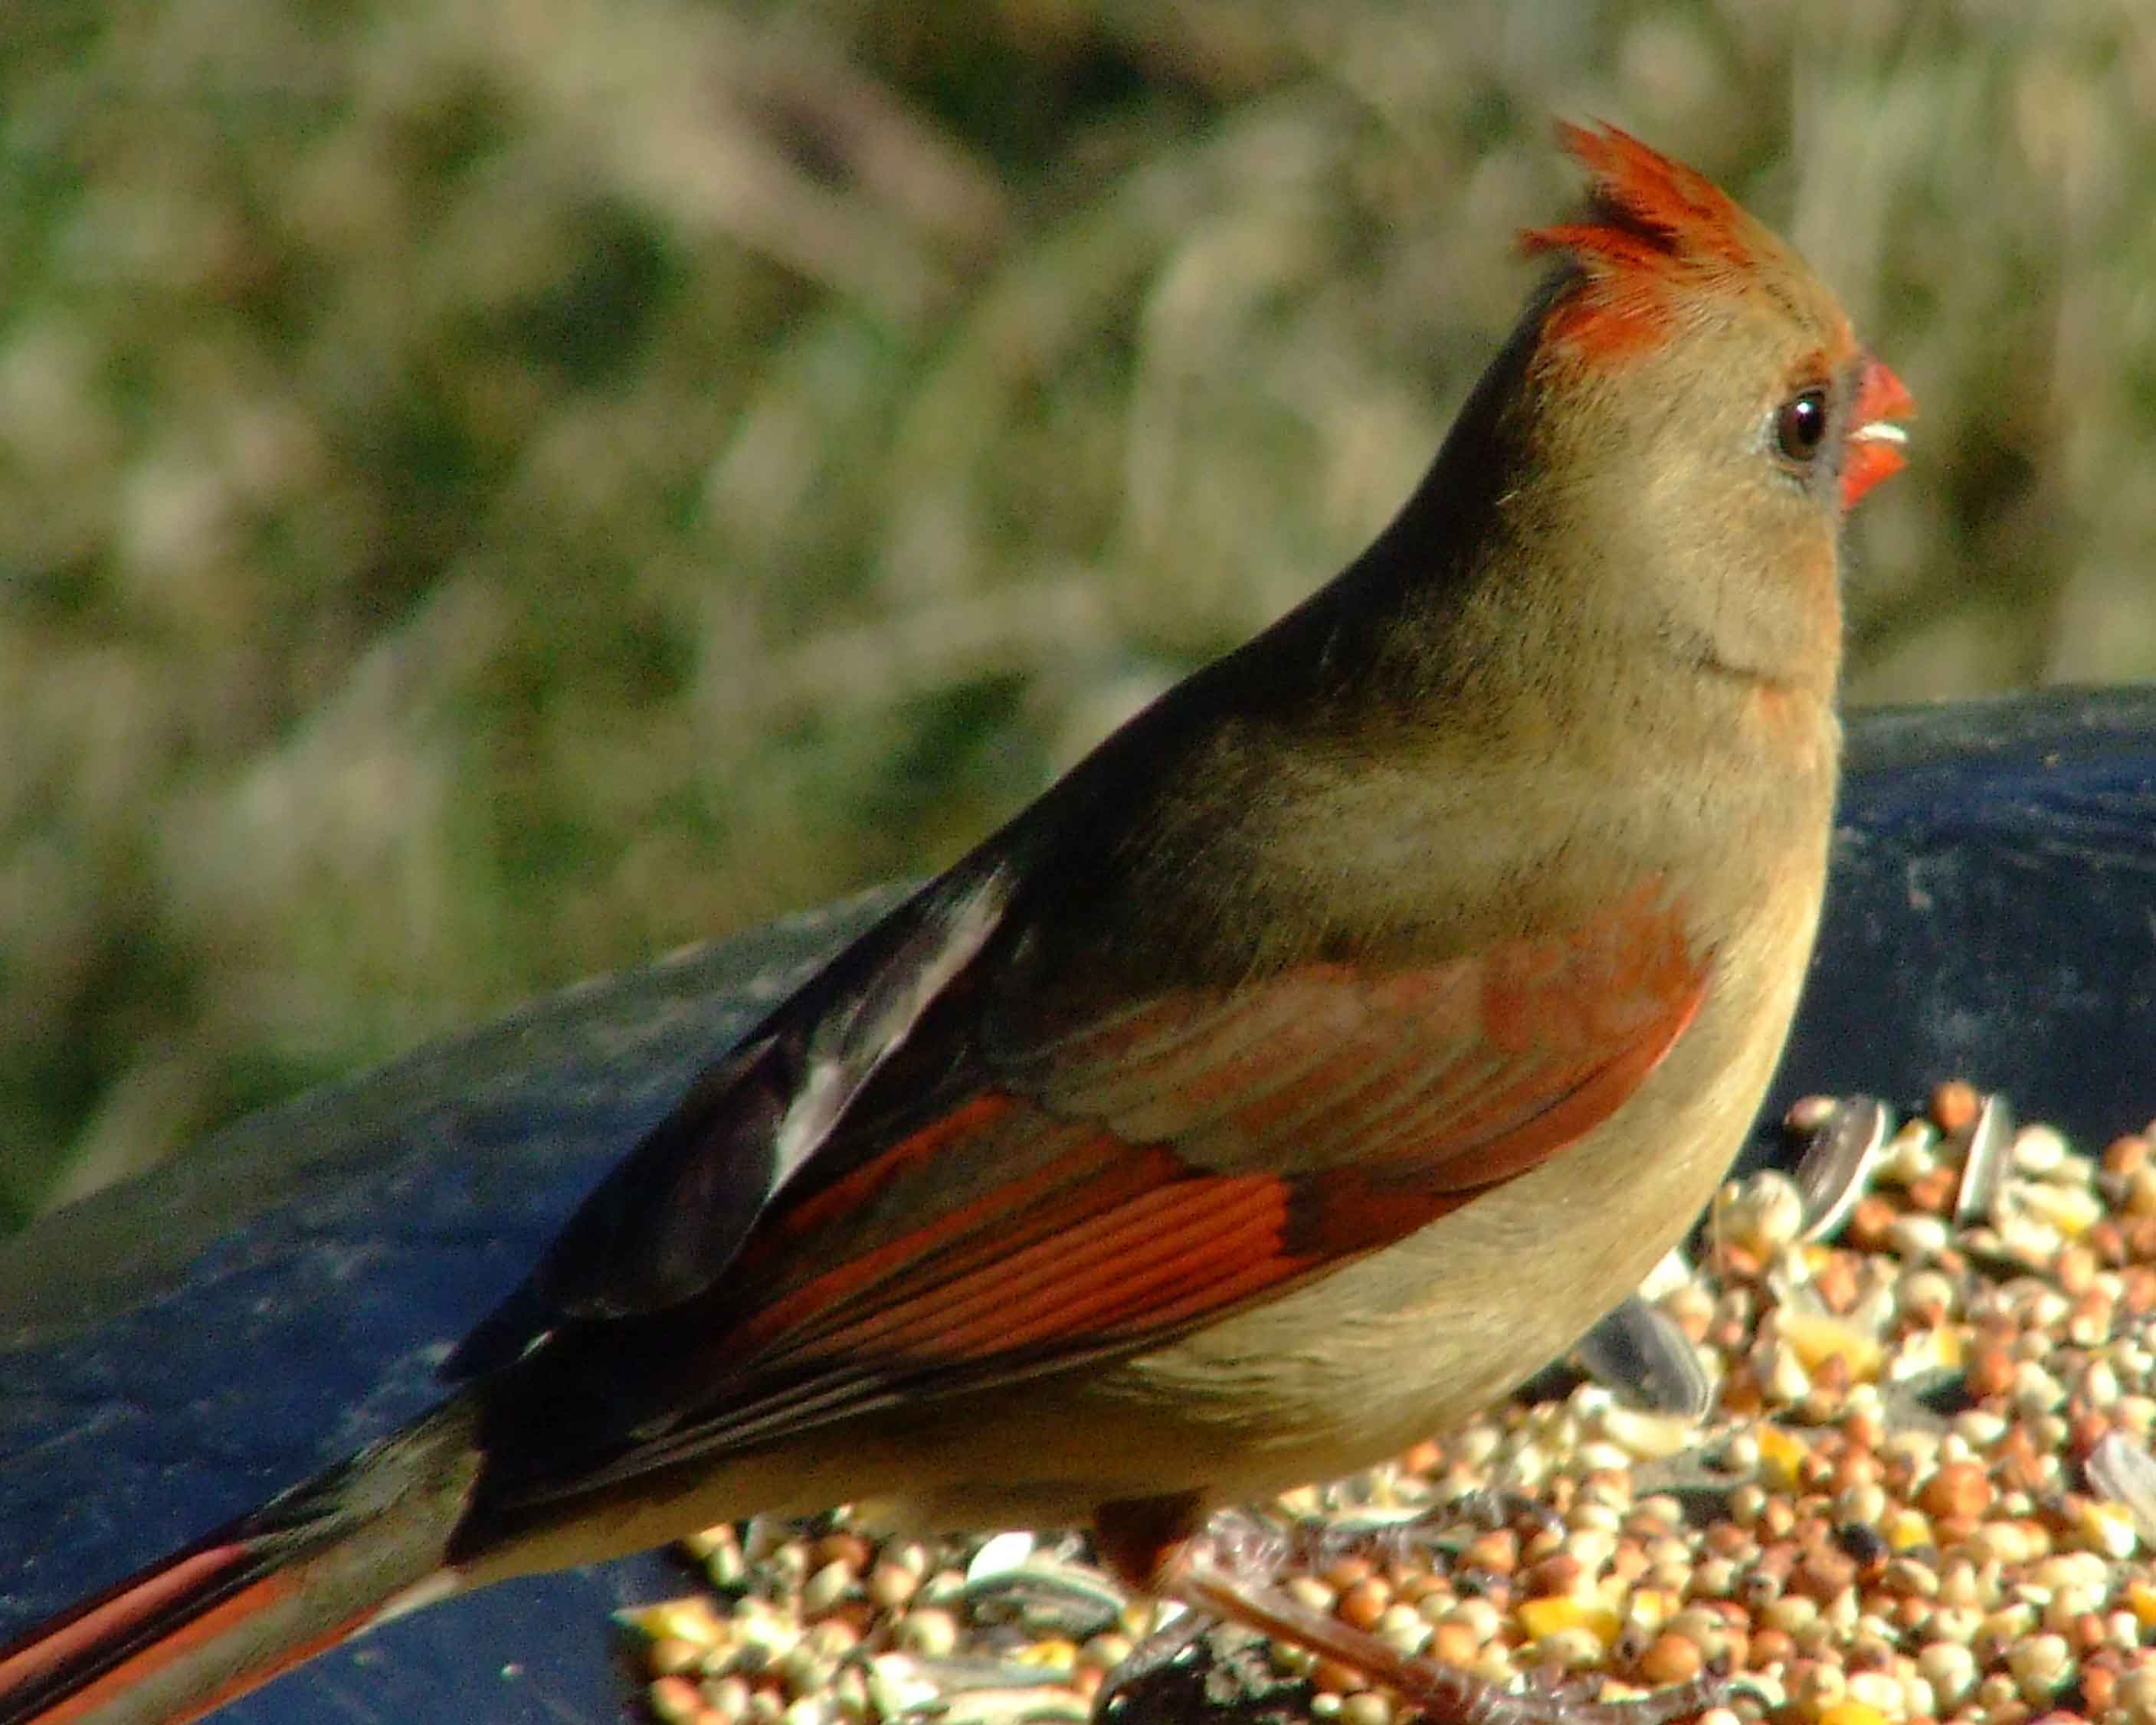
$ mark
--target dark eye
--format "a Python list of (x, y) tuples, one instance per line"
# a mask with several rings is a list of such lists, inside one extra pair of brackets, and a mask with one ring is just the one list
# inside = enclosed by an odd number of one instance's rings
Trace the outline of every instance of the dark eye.
[(1816, 454), (1826, 433), (1827, 413), (1825, 390), (1818, 386), (1804, 390), (1784, 402), (1777, 410), (1774, 423), (1776, 445), (1783, 456), (1795, 463), (1809, 463)]

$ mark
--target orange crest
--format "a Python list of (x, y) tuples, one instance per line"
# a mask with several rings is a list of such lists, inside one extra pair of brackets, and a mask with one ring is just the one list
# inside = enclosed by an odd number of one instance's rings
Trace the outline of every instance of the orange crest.
[(1597, 356), (1616, 356), (1660, 345), (1670, 331), (1676, 293), (1695, 293), (1749, 274), (1779, 248), (1770, 236), (1711, 181), (1606, 122), (1597, 131), (1567, 124), (1558, 126), (1559, 143), (1592, 174), (1586, 219), (1527, 231), (1522, 243), (1528, 252), (1563, 251), (1576, 260), (1588, 279), (1553, 315), (1549, 331)]

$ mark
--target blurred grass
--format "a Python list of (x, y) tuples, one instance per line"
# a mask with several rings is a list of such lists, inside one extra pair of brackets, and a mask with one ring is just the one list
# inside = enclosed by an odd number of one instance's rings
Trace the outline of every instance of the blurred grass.
[(1547, 141), (1553, 115), (1609, 117), (1704, 167), (1796, 238), (1922, 400), (1912, 471), (1868, 503), (1856, 532), (1854, 697), (1876, 700), (2156, 670), (2156, 29), (2140, 0), (1547, 4), (1224, 0), (563, 0), (328, 6), (319, 0), (10, 0), (0, 39), (0, 1221), (152, 1159), (233, 1113), (534, 991), (954, 855), (1154, 689), (1266, 620), (1353, 552), (1407, 491), (1532, 278), (1510, 235), (1568, 207), (1576, 182)]

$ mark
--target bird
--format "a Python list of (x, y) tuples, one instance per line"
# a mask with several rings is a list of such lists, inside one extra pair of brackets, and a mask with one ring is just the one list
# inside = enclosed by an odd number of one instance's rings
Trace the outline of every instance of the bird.
[(1099, 1559), (1130, 1586), (1289, 1635), (1373, 1671), (1440, 1717), (1527, 1720), (1548, 1711), (1304, 1611), (1213, 1529), (1240, 1504), (1373, 1463), (1476, 1412), (1576, 1340), (1677, 1241), (1717, 1187), (1778, 1063), (1819, 923), (1838, 774), (1843, 521), (1853, 504), (1902, 464), (1910, 395), (1797, 253), (1702, 175), (1609, 124), (1558, 129), (1588, 182), (1580, 212), (1522, 238), (1546, 271), (1407, 502), (1346, 570), (1252, 638), (1165, 692), (1003, 827), (891, 909), (713, 1062), (592, 1190), (519, 1287), (451, 1356), (443, 1400), (409, 1425), (0, 1649), (0, 1722), (195, 1718), (374, 1623), (506, 1578), (622, 1555), (748, 1514), (809, 1515), (844, 1501), (914, 1529), (1086, 1527)]

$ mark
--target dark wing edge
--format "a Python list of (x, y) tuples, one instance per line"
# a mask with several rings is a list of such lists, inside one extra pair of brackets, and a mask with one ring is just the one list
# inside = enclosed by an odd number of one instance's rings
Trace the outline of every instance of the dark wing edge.
[(679, 1104), (607, 1175), (571, 1216), (525, 1282), (456, 1346), (442, 1369), (452, 1381), (470, 1379), (511, 1363), (561, 1322), (649, 1315), (692, 1302), (728, 1268), (771, 1201), (807, 1164), (866, 1084), (956, 977), (977, 959), (1001, 924), (1014, 895), (1014, 870), (989, 858), (960, 866), (923, 886), (814, 975), (693, 1083)]

